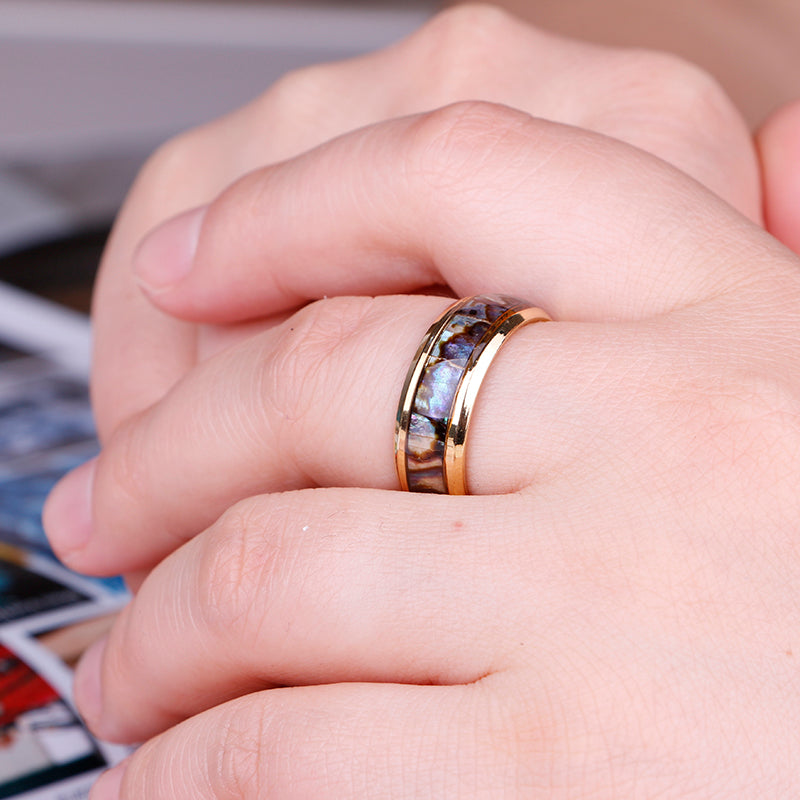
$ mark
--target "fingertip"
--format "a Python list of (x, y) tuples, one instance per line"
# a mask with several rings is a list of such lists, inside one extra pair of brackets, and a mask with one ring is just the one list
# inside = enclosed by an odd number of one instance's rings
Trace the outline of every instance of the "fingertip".
[(800, 254), (800, 100), (784, 106), (767, 119), (757, 135), (757, 143), (762, 165), (764, 185), (764, 213), (767, 229), (777, 238), (796, 252)]
[(123, 762), (101, 774), (90, 791), (89, 800), (119, 800), (121, 795), (122, 784), (126, 770), (127, 762)]
[(97, 460), (94, 458), (69, 473), (57, 483), (46, 500), (42, 515), (42, 522), (52, 548), (61, 560), (72, 566), (92, 537), (93, 529), (93, 516), (92, 505), (93, 487)]
[(172, 218), (160, 225), (148, 234), (139, 244), (133, 256), (133, 269), (137, 282), (157, 305), (163, 303), (162, 297), (176, 288), (188, 277), (192, 270), (202, 225), (208, 206), (200, 206)]
[(75, 702), (79, 712), (89, 728), (98, 735), (103, 736), (99, 729), (102, 713), (101, 669), (103, 657), (106, 649), (107, 638), (103, 637), (91, 645), (84, 653), (76, 669), (75, 673), (73, 690)]
[(75, 704), (86, 725), (96, 737), (105, 741), (126, 744), (134, 744), (137, 740), (129, 734), (126, 721), (113, 714), (107, 713), (103, 687), (103, 667), (108, 647), (108, 636), (103, 636), (89, 647), (83, 655), (75, 671), (73, 690)]

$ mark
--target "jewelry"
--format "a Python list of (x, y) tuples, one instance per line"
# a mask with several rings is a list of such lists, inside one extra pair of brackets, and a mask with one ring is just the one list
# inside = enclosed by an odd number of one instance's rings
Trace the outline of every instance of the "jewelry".
[(480, 386), (495, 355), (511, 333), (525, 325), (551, 319), (544, 311), (516, 298), (496, 295), (481, 295), (460, 300), (448, 308), (428, 330), (420, 345), (406, 377), (398, 409), (395, 433), (395, 451), (398, 476), (403, 490), (447, 494), (467, 494), (465, 460), (465, 450), (469, 421)]

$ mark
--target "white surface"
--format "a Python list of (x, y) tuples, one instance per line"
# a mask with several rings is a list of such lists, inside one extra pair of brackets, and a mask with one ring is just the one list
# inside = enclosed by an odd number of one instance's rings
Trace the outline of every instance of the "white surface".
[(89, 371), (91, 347), (89, 323), (83, 315), (16, 289), (0, 282), (0, 340), (24, 350), (46, 354), (66, 368), (79, 375), (88, 376)]
[(0, 783), (14, 780), (47, 768), (50, 764), (48, 757), (36, 735), (27, 728), (19, 729), (14, 728), (10, 733), (10, 742), (4, 744), (0, 751)]
[[(283, 48), (295, 46), (324, 50), (331, 48), (356, 51), (385, 44), (424, 19), (427, 12), (407, 4), (349, 7), (345, 4), (323, 6), (307, 3), (249, 5), (178, 2), (167, 3), (149, 2), (128, 3), (110, 0), (1, 0), (0, 5), (0, 35), (13, 37), (75, 41), (103, 41), (182, 44), (187, 45), (206, 44), (238, 47)], [(152, 27), (154, 18), (158, 20), (157, 28)]]
[(255, 98), (285, 72), (312, 63), (340, 59), (385, 46), (416, 29), (434, 9), (421, 6), (339, 7), (297, 3), (240, 6), (236, 3), (124, 2), (117, 0), (0, 0), (0, 254), (112, 217), (142, 161), (157, 145), (172, 135), (220, 115)]
[(165, 136), (236, 107), (257, 95), (285, 71), (310, 63), (337, 59), (379, 48), (409, 33), (423, 22), (428, 14), (418, 8), (333, 8), (297, 3), (289, 5), (239, 6), (235, 3), (123, 3), (110, 0), (0, 0), (0, 162), (84, 156), (98, 149), (108, 152), (119, 146), (150, 147)]

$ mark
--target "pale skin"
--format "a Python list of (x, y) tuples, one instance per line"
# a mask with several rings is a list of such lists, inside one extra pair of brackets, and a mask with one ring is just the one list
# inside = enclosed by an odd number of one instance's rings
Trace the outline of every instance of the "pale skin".
[(800, 95), (800, 3), (790, 0), (601, 0), (499, 0), (495, 3), (548, 30), (582, 40), (608, 45), (659, 50), (680, 56), (715, 77), (757, 135), (765, 187), (765, 210), (768, 230), (800, 252), (800, 224), (796, 221), (800, 202), (800, 105), (796, 102)]
[[(482, 8), (441, 18), (406, 44), (357, 65), (330, 66), (283, 85), (243, 112), (169, 146), (147, 167), (117, 225), (98, 289), (95, 394), (105, 449), (96, 463), (67, 477), (50, 500), (45, 520), (55, 548), (70, 565), (89, 572), (152, 571), (108, 638), (88, 652), (75, 690), (82, 711), (101, 736), (148, 743), (96, 786), (92, 798), (620, 798), (795, 797), (799, 787), (795, 639), (799, 620), (797, 543), (800, 261), (760, 227), (758, 160), (736, 110), (702, 73), (659, 56), (621, 54), (555, 39)], [(475, 498), (402, 495), (393, 472), (392, 424), (402, 378), (424, 330), (448, 300), (395, 295), (444, 284), (461, 296), (491, 289), (530, 298), (557, 320), (517, 332), (493, 365), (472, 423), (468, 471)], [(354, 107), (300, 114), (360, 78)], [(490, 77), (471, 65), (485, 62), (491, 46), (499, 67)], [(226, 331), (178, 321), (249, 323)], [(175, 213), (212, 203), (161, 225), (142, 242), (147, 230)], [(330, 136), (371, 123), (304, 153)], [(176, 265), (192, 269), (172, 286)]]
[(544, 28), (568, 36), (604, 44), (661, 50), (678, 55), (702, 67), (717, 78), (752, 127), (757, 129), (773, 112), (800, 96), (800, 5), (794, 0), (615, 0), (499, 0), (498, 4)]

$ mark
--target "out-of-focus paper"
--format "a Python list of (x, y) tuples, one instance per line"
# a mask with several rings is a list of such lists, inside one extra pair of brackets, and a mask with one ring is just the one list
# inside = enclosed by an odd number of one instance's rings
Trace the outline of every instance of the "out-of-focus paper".
[(98, 449), (87, 391), (89, 343), (88, 319), (0, 283), (0, 797), (30, 800), (82, 800), (101, 771), (118, 762), (129, 750), (97, 741), (83, 725), (72, 702), (71, 672), (84, 648), (108, 629), (115, 614), (128, 599), (121, 579), (101, 580), (85, 578), (64, 568), (51, 553), (41, 525), (41, 509), (48, 491), (64, 473), (94, 455)]

